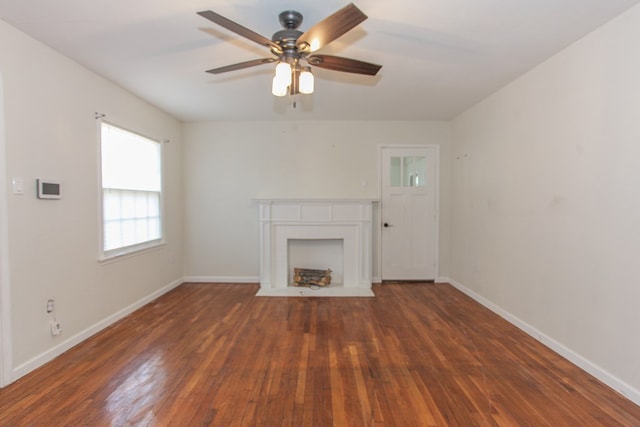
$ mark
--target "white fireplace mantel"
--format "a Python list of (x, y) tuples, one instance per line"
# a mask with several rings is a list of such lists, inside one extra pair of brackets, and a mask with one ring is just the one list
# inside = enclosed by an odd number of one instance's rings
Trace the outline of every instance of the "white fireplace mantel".
[[(373, 296), (371, 279), (372, 259), (372, 231), (373, 199), (259, 199), (260, 241), (260, 290), (257, 295), (266, 296)], [(292, 287), (289, 282), (289, 271), (294, 266), (289, 266), (289, 240), (322, 240), (325, 239), (341, 240), (343, 257), (343, 283), (315, 290), (303, 287)]]

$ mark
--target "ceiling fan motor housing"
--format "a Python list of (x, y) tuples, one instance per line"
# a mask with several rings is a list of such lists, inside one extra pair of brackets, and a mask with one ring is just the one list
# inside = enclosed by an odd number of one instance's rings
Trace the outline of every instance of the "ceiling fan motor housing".
[(297, 53), (296, 40), (304, 33), (300, 31), (293, 29), (285, 29), (274, 33), (271, 40), (281, 47), (284, 54), (288, 54)]
[(300, 58), (300, 54), (296, 45), (297, 39), (304, 33), (297, 29), (302, 22), (303, 15), (296, 11), (285, 11), (279, 14), (280, 23), (285, 29), (275, 32), (272, 37), (272, 41), (281, 47), (282, 53), (271, 51), (279, 56), (282, 61), (289, 62), (294, 62)]

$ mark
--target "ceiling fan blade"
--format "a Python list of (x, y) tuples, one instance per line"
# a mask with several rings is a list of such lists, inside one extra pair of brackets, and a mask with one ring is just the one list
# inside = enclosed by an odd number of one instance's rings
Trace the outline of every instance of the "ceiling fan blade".
[(313, 26), (298, 38), (296, 45), (301, 52), (313, 52), (317, 50), (346, 33), (353, 28), (368, 18), (366, 15), (352, 3), (351, 3)]
[(239, 35), (259, 44), (267, 47), (278, 52), (282, 51), (279, 45), (278, 45), (271, 40), (263, 36), (212, 11), (207, 10), (205, 11), (197, 12), (197, 14)]
[(262, 59), (257, 59), (230, 65), (208, 70), (206, 72), (214, 74), (218, 74), (226, 72), (238, 70), (260, 65), (277, 61), (277, 58), (260, 58)]
[(374, 64), (352, 59), (327, 55), (312, 55), (307, 58), (309, 64), (317, 67), (337, 71), (368, 75), (374, 76), (383, 67), (380, 65)]

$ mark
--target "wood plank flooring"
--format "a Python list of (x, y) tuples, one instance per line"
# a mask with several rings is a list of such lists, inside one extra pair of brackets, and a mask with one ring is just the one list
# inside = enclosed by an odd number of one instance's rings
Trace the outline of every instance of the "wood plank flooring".
[(374, 286), (375, 298), (256, 298), (257, 285), (217, 284), (184, 284), (46, 365), (0, 391), (0, 426), (503, 426), (640, 426), (640, 408), (447, 284), (387, 284)]

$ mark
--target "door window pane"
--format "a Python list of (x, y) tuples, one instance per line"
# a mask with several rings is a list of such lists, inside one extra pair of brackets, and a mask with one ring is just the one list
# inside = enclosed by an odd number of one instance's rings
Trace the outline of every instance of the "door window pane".
[(426, 185), (427, 167), (427, 158), (424, 156), (404, 156), (400, 157), (390, 157), (390, 183), (391, 187), (422, 187)]
[(403, 158), (403, 187), (413, 187), (413, 156), (407, 156)]
[(421, 187), (425, 185), (426, 169), (426, 156), (407, 156), (402, 158), (403, 180), (403, 187)]
[(390, 185), (393, 187), (400, 187), (402, 184), (401, 180), (402, 174), (402, 170), (401, 157), (391, 157), (390, 162)]
[(426, 156), (416, 156), (413, 163), (414, 169), (414, 187), (421, 187), (426, 185)]

